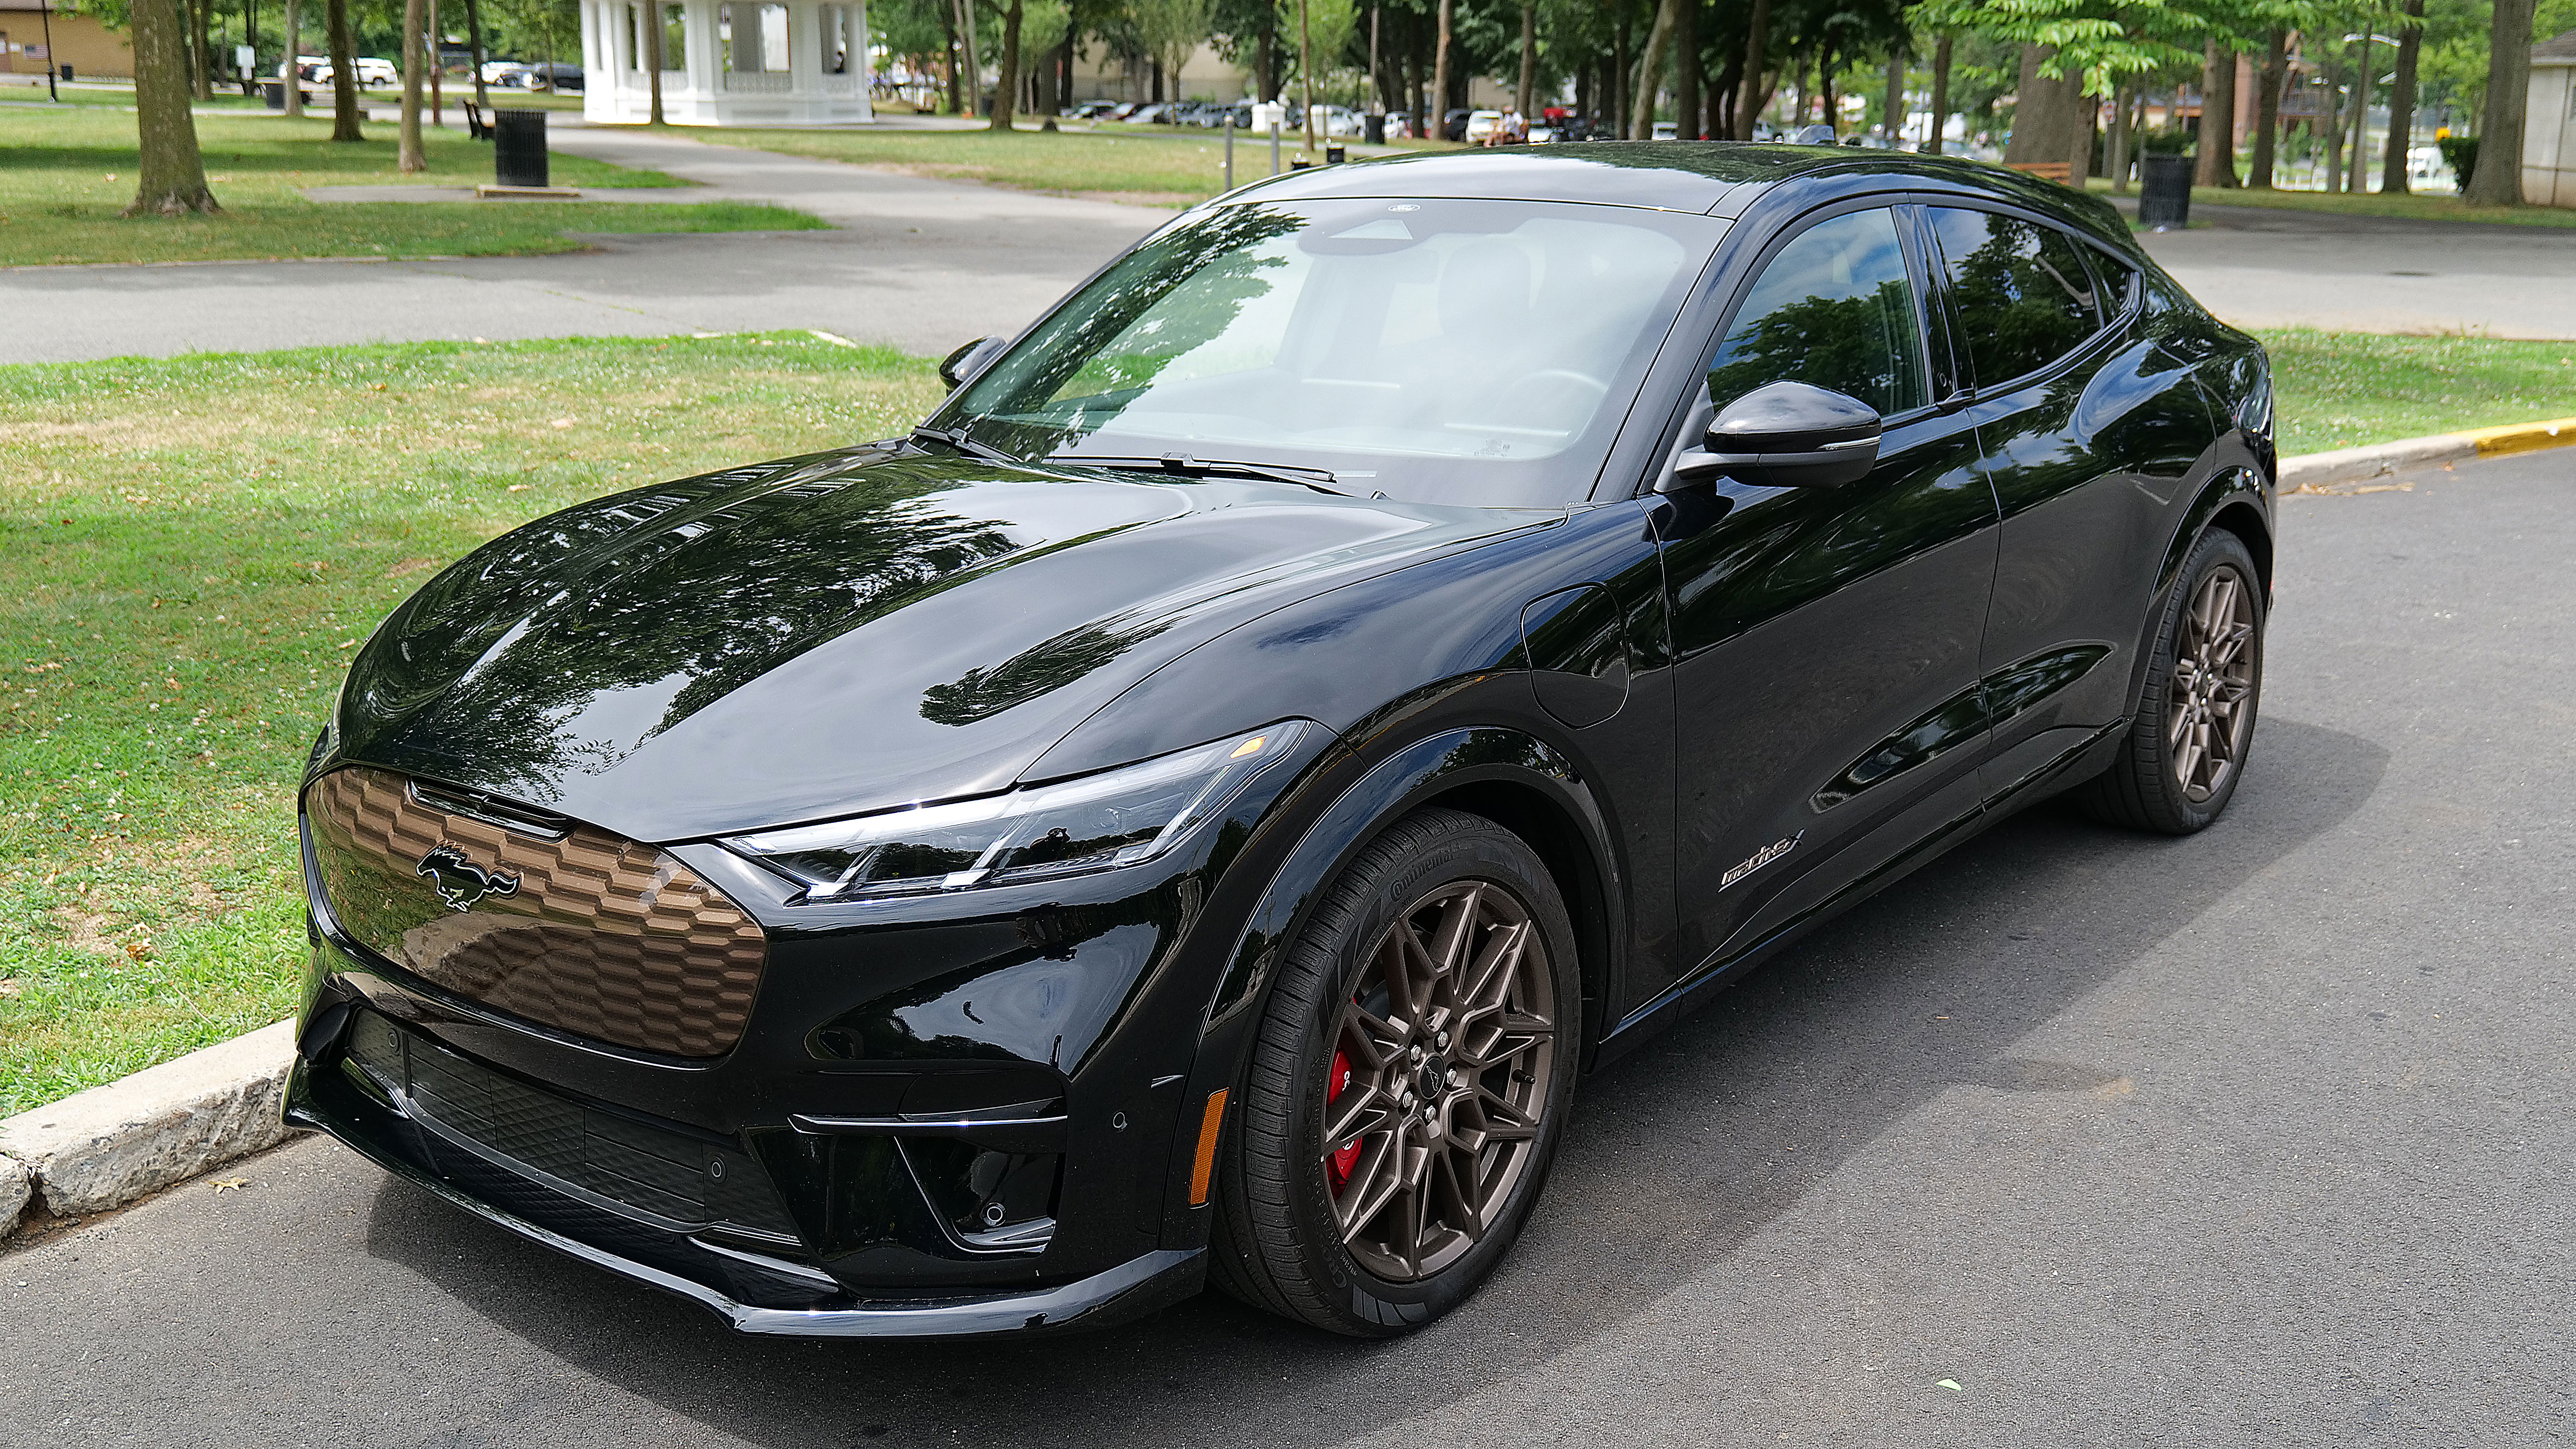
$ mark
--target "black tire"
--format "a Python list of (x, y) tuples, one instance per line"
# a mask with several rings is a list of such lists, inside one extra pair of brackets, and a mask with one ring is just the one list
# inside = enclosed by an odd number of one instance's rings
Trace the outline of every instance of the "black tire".
[[(2076, 802), (2097, 819), (2134, 829), (2183, 836), (2207, 827), (2223, 813), (2241, 779), (2259, 708), (2267, 603), (2254, 560), (2241, 538), (2225, 529), (2211, 529), (2192, 550), (2161, 613), (2145, 688), (2118, 756), (2102, 774), (2072, 793)], [(2222, 670), (2201, 669), (2199, 607), (2213, 587), (2231, 588), (2242, 640)], [(2187, 742), (2195, 738), (2226, 743), (2225, 769), (2211, 779), (2206, 746)], [(2187, 654), (2192, 665), (2177, 681), (2177, 661)], [(2196, 704), (2201, 713), (2197, 726), (2188, 717)]]
[[(1280, 965), (1238, 1093), (1241, 1107), (1220, 1155), (1211, 1277), (1222, 1290), (1250, 1304), (1333, 1332), (1362, 1337), (1393, 1337), (1429, 1323), (1471, 1295), (1506, 1253), (1542, 1189), (1567, 1117), (1582, 1027), (1579, 973), (1570, 919), (1546, 867), (1521, 839), (1487, 819), (1449, 809), (1425, 809), (1390, 826), (1337, 876)], [(1547, 993), (1544, 1012), (1427, 1005), (1413, 1012), (1428, 1057), (1397, 1046), (1367, 1071), (1370, 1084), (1345, 1108), (1328, 1076), (1355, 1028), (1385, 973), (1372, 971), (1397, 930), (1456, 908), (1499, 962), (1515, 942), (1545, 950), (1545, 960), (1455, 973), (1456, 980), (1512, 974), (1521, 1007)], [(1370, 1258), (1371, 1239), (1346, 1247), (1342, 1213), (1363, 1211), (1364, 1197), (1341, 1204), (1338, 1193), (1397, 1184), (1412, 1161), (1428, 1162), (1416, 1202), (1431, 1203), (1440, 1183), (1463, 1195), (1458, 1174), (1490, 1160), (1495, 1184), (1477, 1235), (1449, 1234), (1439, 1256), (1422, 1252), (1423, 1231), (1410, 1233), (1417, 1275), (1405, 1276), (1401, 1256)], [(1326, 1159), (1324, 1112), (1346, 1112), (1383, 1097), (1387, 1111), (1364, 1154)], [(1486, 1113), (1496, 1083), (1534, 1111), (1535, 1126)], [(1425, 1084), (1400, 1113), (1384, 1086), (1400, 1080)], [(1391, 1208), (1353, 1228), (1405, 1220)], [(1483, 911), (1518, 921), (1483, 927)], [(1543, 1019), (1553, 1027), (1542, 1039), (1528, 1028)], [(1527, 1138), (1500, 1140), (1506, 1122)], [(1416, 1141), (1429, 1150), (1419, 1160), (1404, 1149)], [(1430, 1081), (1447, 1083), (1434, 1106)]]

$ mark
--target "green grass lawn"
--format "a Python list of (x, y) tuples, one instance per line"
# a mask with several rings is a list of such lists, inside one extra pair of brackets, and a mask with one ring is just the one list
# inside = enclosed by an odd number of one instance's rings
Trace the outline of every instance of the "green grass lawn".
[[(356, 640), (440, 566), (513, 524), (580, 499), (668, 477), (901, 432), (941, 395), (929, 362), (792, 334), (759, 337), (417, 345), (0, 368), (0, 736), (0, 1115), (29, 1107), (275, 1019), (291, 1010), (303, 939), (292, 830), (292, 786)], [(2272, 333), (2284, 452), (2576, 412), (2576, 345)]]
[[(1181, 208), (1215, 195), (1224, 189), (1224, 139), (1221, 131), (1190, 127), (1108, 125), (1092, 130), (1069, 129), (1051, 134), (1028, 128), (1005, 134), (981, 130), (860, 132), (728, 129), (692, 131), (693, 139), (900, 170), (912, 174), (976, 181), (1019, 189)], [(1239, 133), (1235, 136), (1235, 180), (1238, 185), (1269, 175), (1268, 138)], [(1294, 137), (1282, 139), (1282, 167), (1300, 151)]]
[(0, 368), (0, 660), (10, 679), (0, 709), (0, 1116), (121, 1075), (287, 1014), (303, 948), (292, 823), (292, 786), (356, 639), (439, 566), (508, 527), (576, 500), (672, 476), (903, 432), (941, 393), (928, 361), (786, 333), (764, 337), (391, 346)]
[[(2421, 196), (2409, 194), (2332, 194), (2304, 191), (2228, 189), (2196, 187), (2192, 193), (2192, 207), (2246, 207), (2424, 221), (2512, 225), (2551, 228), (2576, 228), (2576, 210), (2545, 207), (2475, 207), (2451, 196)], [(2090, 189), (2107, 194), (2108, 182), (2097, 178), (2089, 183)]]
[[(493, 255), (561, 252), (584, 246), (565, 232), (647, 232), (812, 229), (826, 225), (802, 212), (737, 203), (651, 204), (556, 202), (314, 203), (299, 195), (300, 188), (351, 185), (471, 185), (493, 176), (489, 144), (436, 132), (424, 138), (429, 169), (409, 178), (397, 173), (395, 127), (371, 124), (362, 143), (332, 143), (328, 118), (199, 116), (196, 124), (212, 190), (226, 212), (212, 217), (122, 219), (115, 214), (133, 199), (137, 158), (133, 114), (100, 107), (45, 109), (0, 106), (0, 266), (76, 263), (197, 261), (287, 257)], [(630, 169), (559, 153), (550, 162), (554, 180), (586, 188), (672, 188), (687, 184), (662, 173)]]
[(2576, 416), (2576, 342), (2532, 342), (2476, 338), (2383, 336), (2280, 329), (2259, 333), (2271, 355), (2276, 380), (2279, 450), (2287, 456), (2473, 428)]

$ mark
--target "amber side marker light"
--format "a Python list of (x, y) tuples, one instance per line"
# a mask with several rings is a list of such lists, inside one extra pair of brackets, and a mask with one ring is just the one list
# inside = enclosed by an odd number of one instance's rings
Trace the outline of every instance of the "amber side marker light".
[(1190, 1204), (1194, 1207), (1204, 1205), (1209, 1198), (1215, 1151), (1229, 1089), (1219, 1089), (1207, 1099), (1195, 1153), (1190, 1190)]

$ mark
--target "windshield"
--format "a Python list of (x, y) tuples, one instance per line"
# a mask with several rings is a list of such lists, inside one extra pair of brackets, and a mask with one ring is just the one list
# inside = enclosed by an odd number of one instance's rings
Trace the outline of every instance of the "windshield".
[(1223, 205), (1148, 242), (1103, 273), (952, 399), (934, 421), (1019, 457), (1187, 458), (1328, 471), (1339, 491), (1411, 501), (1492, 506), (1563, 506), (1588, 494), (1645, 368), (1725, 224), (1702, 217), (1605, 205), (1381, 199)]

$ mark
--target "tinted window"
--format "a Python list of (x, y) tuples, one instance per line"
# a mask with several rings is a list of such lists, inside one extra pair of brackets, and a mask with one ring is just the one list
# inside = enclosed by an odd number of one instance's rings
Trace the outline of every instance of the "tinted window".
[(1504, 506), (1558, 503), (1593, 482), (1646, 364), (1689, 291), (1719, 224), (1624, 207), (1424, 198), (1218, 205), (1147, 241), (1103, 273), (953, 399), (939, 417), (967, 424), (976, 439), (1019, 455), (1163, 457), (1168, 454), (1332, 470), (1348, 490), (1414, 501)]
[(2090, 337), (2100, 324), (2090, 275), (2074, 242), (2052, 229), (2001, 214), (1936, 207), (1928, 212), (1945, 257), (1954, 314), (1979, 386), (1993, 386), (2045, 367)]
[(2099, 285), (2099, 300), (2106, 320), (2117, 316), (2130, 304), (2137, 275), (2134, 268), (2099, 251), (2088, 251)]
[(1709, 369), (1710, 398), (1719, 408), (1757, 387), (1783, 380), (1803, 382), (1849, 395), (1887, 414), (1903, 412), (1927, 401), (1917, 309), (1893, 217), (1887, 210), (1869, 210), (1828, 219), (1800, 234), (1772, 259), (1742, 304)]

